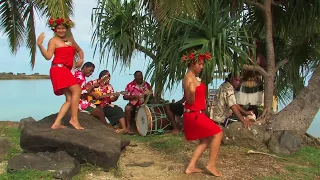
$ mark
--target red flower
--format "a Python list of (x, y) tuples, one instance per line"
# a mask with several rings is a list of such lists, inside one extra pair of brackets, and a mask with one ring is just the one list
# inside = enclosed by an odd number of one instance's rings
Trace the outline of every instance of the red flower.
[(192, 53), (189, 55), (190, 59), (194, 59), (195, 55), (196, 54)]
[(64, 21), (63, 17), (62, 19), (61, 17), (60, 22), (63, 23)]
[(207, 60), (211, 59), (211, 56), (209, 52), (208, 51), (205, 55), (205, 59)]
[(187, 61), (188, 59), (189, 58), (185, 55), (183, 55), (182, 58), (182, 60)]
[(199, 61), (203, 61), (205, 57), (205, 55), (201, 54), (199, 54), (198, 59)]
[(60, 19), (56, 19), (55, 21), (57, 25), (60, 25), (61, 24), (61, 20)]
[(54, 21), (53, 17), (52, 19), (51, 17), (48, 22), (50, 24), (48, 25), (53, 25)]

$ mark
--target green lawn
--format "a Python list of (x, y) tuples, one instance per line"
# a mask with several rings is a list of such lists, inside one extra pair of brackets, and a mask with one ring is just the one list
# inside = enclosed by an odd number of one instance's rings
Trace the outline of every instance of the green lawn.
[[(288, 160), (278, 160), (276, 161), (284, 167), (284, 173), (279, 174), (276, 176), (259, 178), (259, 180), (273, 180), (288, 179), (292, 180), (299, 179), (309, 180), (320, 179), (320, 150), (312, 147), (304, 147), (297, 154), (288, 156), (278, 155)], [(137, 142), (146, 144), (152, 148), (159, 151), (173, 156), (175, 159), (179, 151), (180, 154), (194, 149), (195, 144), (186, 143), (183, 134), (175, 135), (165, 135), (160, 135), (143, 137), (136, 135), (132, 136), (124, 135), (123, 138), (131, 139), (133, 143)], [(25, 170), (23, 171), (18, 171), (12, 174), (6, 172), (0, 175), (0, 180), (34, 180), (41, 179), (45, 180), (54, 178), (51, 172), (43, 172), (31, 170)], [(4, 126), (0, 126), (0, 135), (10, 138), (12, 145), (6, 157), (6, 161), (13, 156), (22, 153), (22, 150), (19, 145), (20, 141), (20, 133), (18, 129), (14, 127)], [(93, 166), (89, 164), (82, 165), (80, 173), (72, 179), (78, 180), (82, 180), (88, 172), (102, 172), (101, 168)], [(116, 177), (121, 177), (123, 171), (119, 167), (109, 170)], [(237, 151), (237, 148), (229, 147), (222, 147), (225, 151), (231, 148), (233, 151)]]

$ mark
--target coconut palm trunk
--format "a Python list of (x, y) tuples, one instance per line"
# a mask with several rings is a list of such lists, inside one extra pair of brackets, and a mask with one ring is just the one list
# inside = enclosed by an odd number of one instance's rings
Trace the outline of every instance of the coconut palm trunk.
[(285, 130), (291, 130), (296, 132), (300, 135), (305, 134), (319, 110), (320, 104), (320, 66), (319, 64), (313, 73), (309, 81), (307, 86), (303, 89), (293, 101), (281, 111), (272, 117), (272, 121), (269, 128), (274, 131)]

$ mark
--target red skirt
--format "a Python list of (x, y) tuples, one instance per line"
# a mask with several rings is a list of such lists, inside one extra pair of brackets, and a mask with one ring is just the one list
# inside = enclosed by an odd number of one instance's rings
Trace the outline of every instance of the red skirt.
[(63, 89), (71, 86), (77, 84), (77, 80), (76, 79), (71, 72), (71, 70), (65, 67), (51, 67), (50, 70), (50, 76), (54, 92), (57, 96), (64, 94), (63, 91)]
[(209, 118), (203, 113), (197, 112), (192, 112), (190, 113), (184, 113), (183, 115), (184, 123), (184, 132), (186, 140), (195, 140), (213, 136), (221, 132), (222, 131), (220, 127), (216, 124)]

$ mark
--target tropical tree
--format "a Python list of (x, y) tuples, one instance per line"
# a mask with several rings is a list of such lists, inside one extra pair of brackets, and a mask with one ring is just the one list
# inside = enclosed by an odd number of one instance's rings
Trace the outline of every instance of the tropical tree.
[[(156, 54), (157, 50), (155, 46), (155, 40), (149, 37), (155, 37), (156, 29), (155, 21), (148, 16), (139, 5), (139, 1), (126, 1), (122, 2), (119, 0), (99, 0), (97, 6), (97, 7), (93, 9), (92, 18), (92, 22), (95, 28), (92, 38), (92, 44), (95, 50), (100, 52), (100, 62), (106, 57), (107, 63), (111, 57), (113, 61), (113, 68), (120, 63), (121, 67), (129, 67), (133, 56), (137, 51), (144, 53), (145, 57), (155, 61), (157, 58)], [(155, 96), (160, 96), (157, 92)], [(156, 87), (160, 89), (160, 86)]]
[[(266, 70), (257, 66), (250, 66), (244, 65), (243, 69), (249, 69), (258, 71), (264, 76), (265, 90), (265, 102), (264, 104), (266, 119), (269, 123), (269, 129), (275, 130), (294, 130), (300, 134), (304, 134), (310, 125), (316, 114), (319, 110), (320, 95), (319, 88), (319, 60), (320, 56), (319, 51), (319, 22), (320, 2), (316, 0), (310, 0), (306, 1), (302, 0), (260, 0), (256, 1), (252, 0), (230, 0), (223, 3), (229, 3), (231, 16), (238, 13), (243, 14), (243, 27), (250, 30), (256, 38), (263, 42), (265, 46), (264, 52), (267, 60), (267, 66)], [(204, 1), (192, 0), (177, 0), (173, 2), (143, 0), (144, 4), (153, 12), (160, 22), (171, 23), (171, 19), (185, 11), (186, 7), (193, 6), (197, 12), (196, 15), (202, 14), (201, 12), (207, 11), (206, 7), (196, 6)], [(292, 90), (297, 94), (301, 91), (294, 101), (283, 110), (276, 115), (272, 116), (272, 98), (274, 91), (283, 97), (290, 92), (287, 90)], [(311, 78), (307, 87), (302, 88), (307, 72), (313, 73)]]
[(0, 29), (4, 34), (8, 38), (10, 50), (13, 54), (16, 54), (21, 46), (26, 42), (26, 46), (30, 51), (30, 57), (31, 55), (30, 64), (33, 69), (35, 64), (36, 46), (35, 21), (35, 13), (38, 12), (41, 16), (50, 17), (58, 17), (67, 18), (73, 14), (73, 1), (71, 0), (12, 0), (0, 0)]
[(160, 97), (165, 84), (169, 88), (174, 87), (172, 86), (182, 79), (186, 71), (186, 67), (182, 63), (180, 59), (182, 55), (187, 51), (194, 50), (200, 50), (206, 52), (212, 52), (215, 57), (206, 68), (203, 73), (203, 77), (208, 84), (212, 80), (215, 67), (218, 66), (220, 70), (224, 67), (233, 67), (233, 57), (236, 53), (242, 59), (248, 59), (248, 51), (250, 38), (245, 31), (240, 31), (239, 15), (230, 19), (228, 7), (217, 1), (206, 1), (209, 7), (199, 19), (197, 16), (192, 16), (188, 13), (184, 13), (171, 24), (171, 28), (161, 28), (160, 23), (147, 11), (143, 11), (138, 1), (122, 2), (119, 0), (110, 0), (112, 1), (100, 0), (96, 9), (94, 9), (93, 18), (93, 22), (96, 27), (92, 41), (101, 54), (101, 59), (106, 55), (108, 60), (111, 56), (116, 65), (119, 61), (124, 65), (130, 65), (131, 60), (134, 50), (142, 52), (152, 60), (148, 68), (147, 74), (151, 74), (151, 82), (156, 85), (155, 90), (156, 97)]

